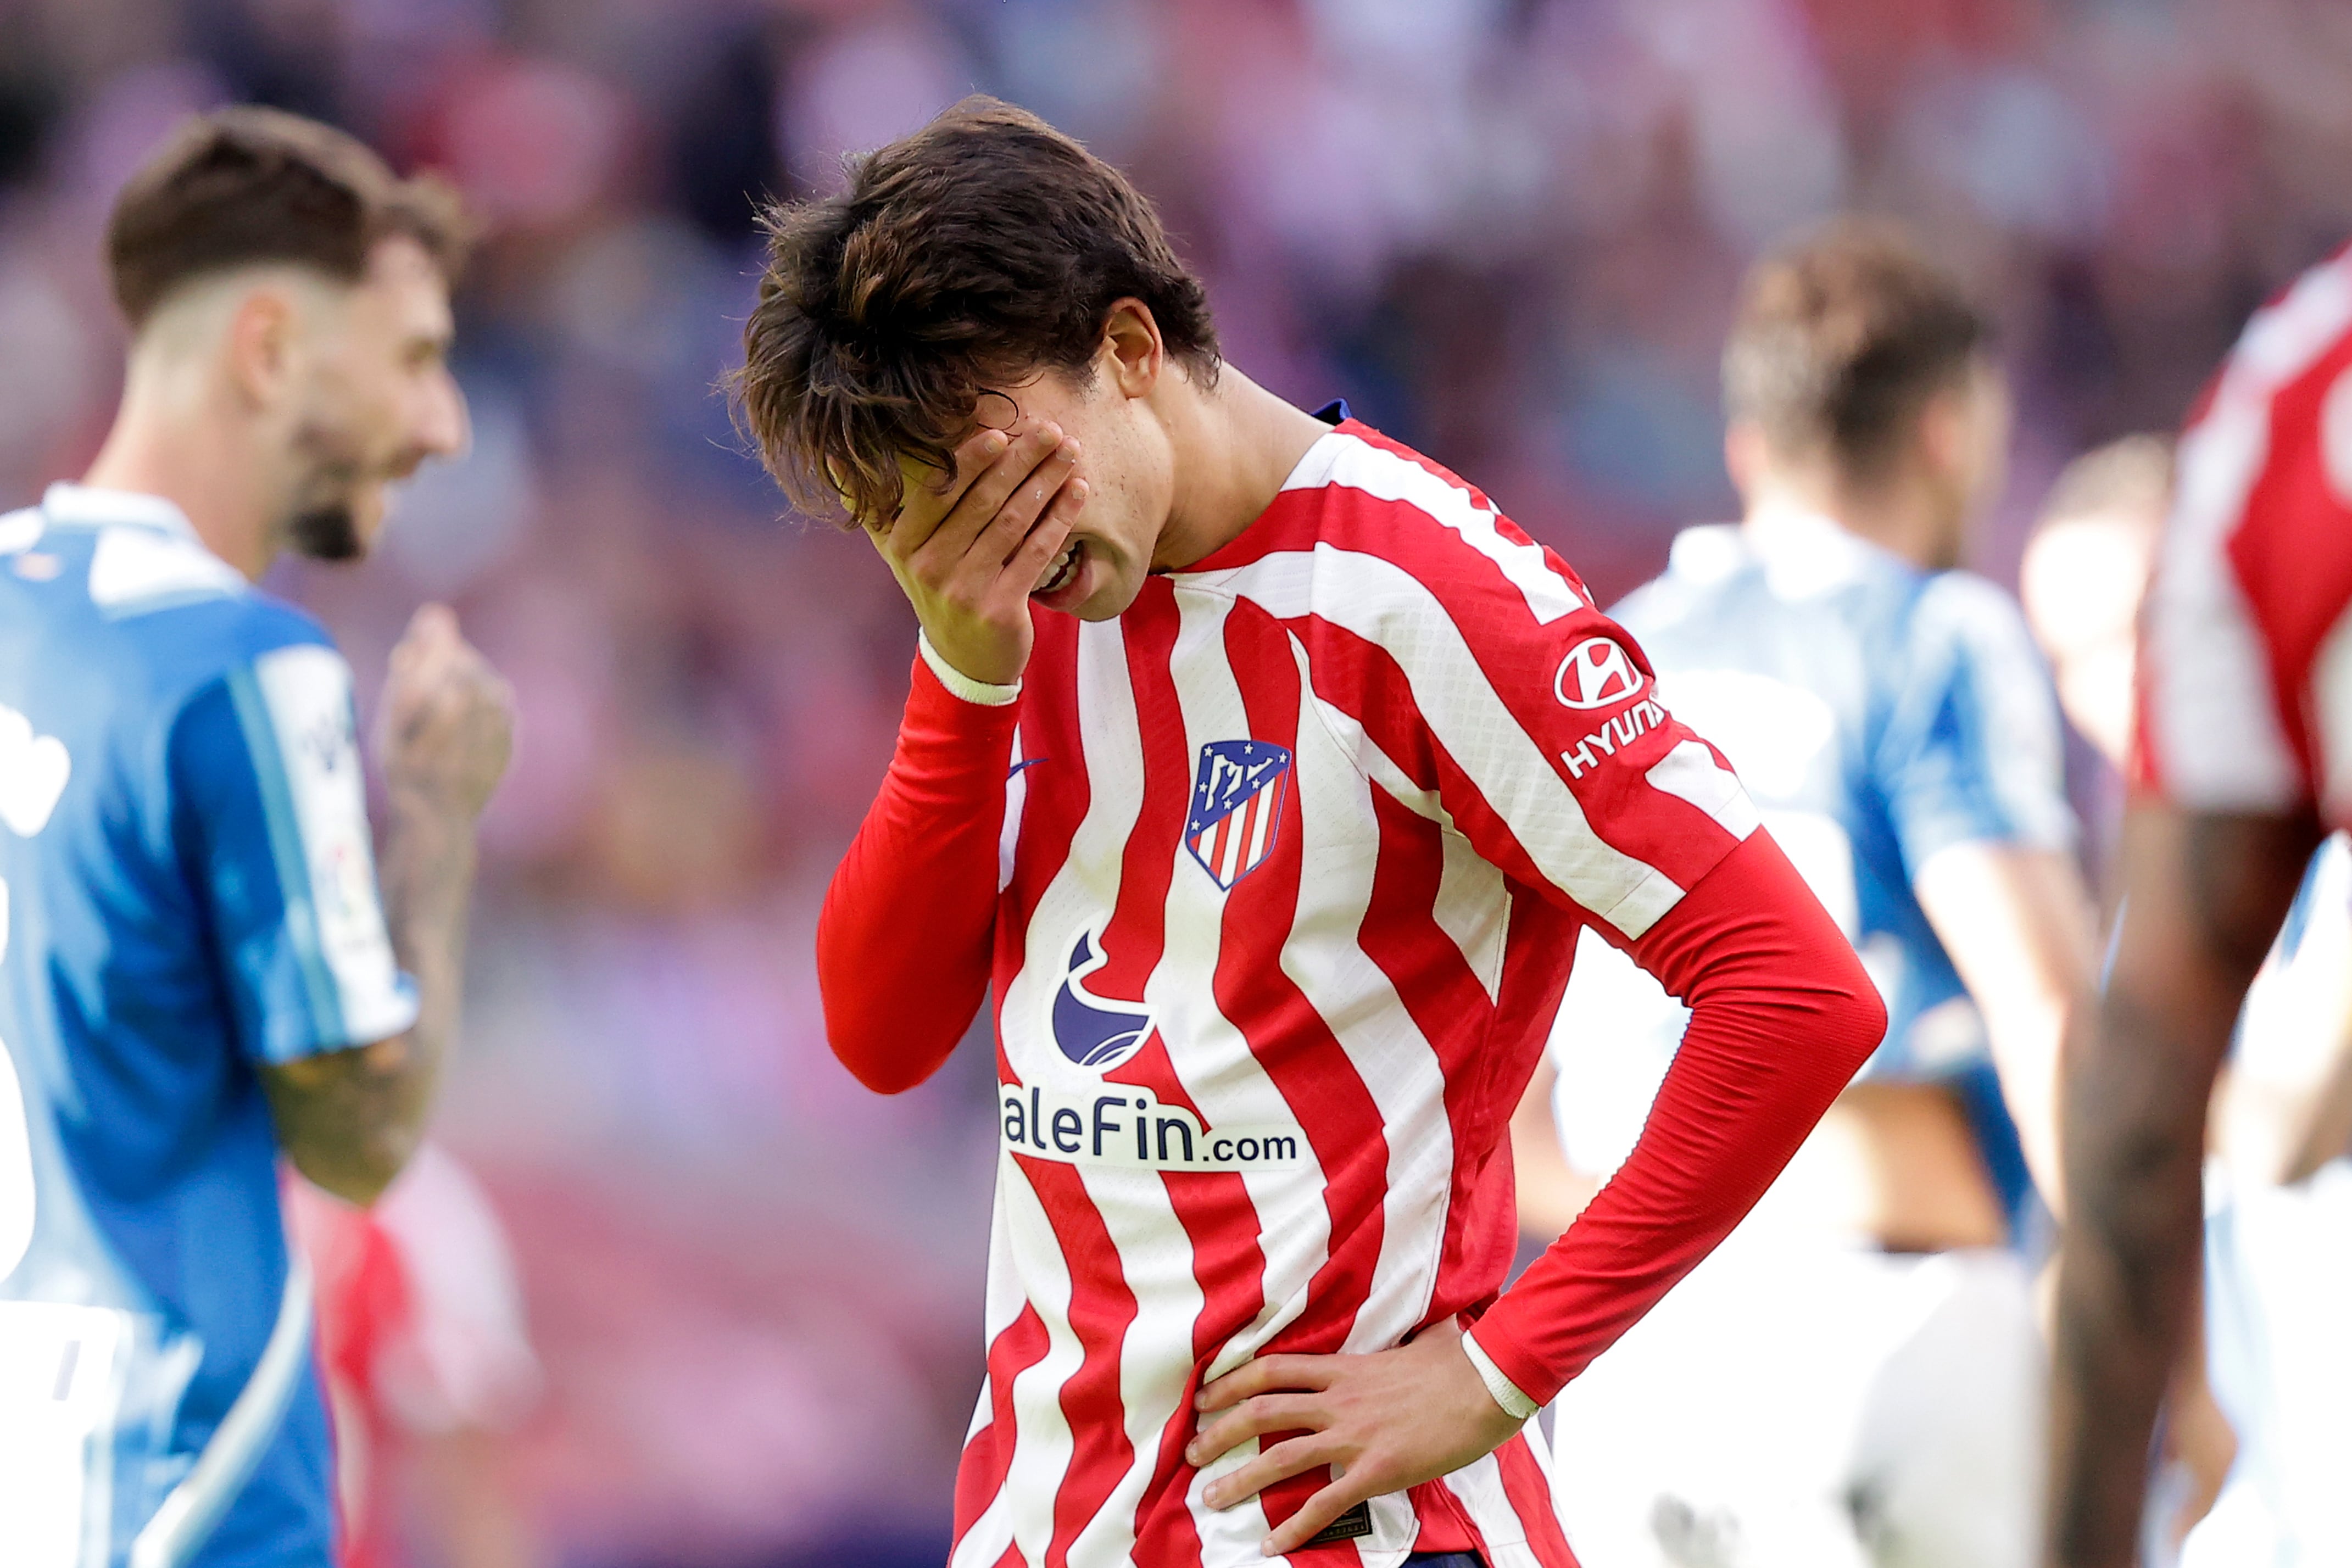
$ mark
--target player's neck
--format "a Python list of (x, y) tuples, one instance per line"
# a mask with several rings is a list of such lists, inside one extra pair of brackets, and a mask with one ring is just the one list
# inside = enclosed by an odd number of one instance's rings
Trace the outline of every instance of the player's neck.
[(156, 496), (177, 506), (206, 548), (249, 580), (257, 581), (276, 558), (278, 543), (271, 521), (278, 515), (260, 464), (252, 460), (247, 432), (212, 408), (201, 395), (173, 396), (170, 389), (144, 382), (135, 368), (115, 423), (82, 482), (90, 486)]
[(1166, 421), (1174, 479), (1170, 513), (1152, 557), (1155, 570), (1182, 569), (1208, 556), (1243, 534), (1273, 502), (1306, 452), (1330, 428), (1225, 365), (1210, 389), (1184, 388)]
[(1835, 476), (1773, 477), (1757, 485), (1746, 497), (1746, 520), (1751, 524), (1776, 517), (1808, 514), (1819, 517), (1925, 570), (1941, 570), (1958, 564), (1950, 552), (1954, 532), (1946, 518), (1945, 503), (1927, 484), (1907, 482), (1903, 476), (1866, 486), (1847, 483)]

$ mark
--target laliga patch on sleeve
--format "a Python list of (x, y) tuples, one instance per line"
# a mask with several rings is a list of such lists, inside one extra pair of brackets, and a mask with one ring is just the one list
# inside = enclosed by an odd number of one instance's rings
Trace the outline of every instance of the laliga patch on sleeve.
[(415, 1002), (396, 967), (378, 895), (348, 666), (337, 653), (322, 646), (303, 645), (277, 650), (256, 660), (255, 674), (278, 744), (317, 921), (321, 957), (339, 994), (345, 1028), (353, 1043), (388, 1038), (414, 1022)]

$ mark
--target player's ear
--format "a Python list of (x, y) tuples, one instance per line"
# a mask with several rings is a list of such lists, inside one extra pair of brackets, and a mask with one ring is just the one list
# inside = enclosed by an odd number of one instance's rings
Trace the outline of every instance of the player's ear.
[(1132, 298), (1117, 300), (1110, 308), (1104, 329), (1103, 367), (1122, 395), (1132, 399), (1147, 395), (1155, 388), (1165, 365), (1165, 350), (1160, 332), (1148, 305)]
[(1734, 488), (1745, 501), (1762, 486), (1770, 459), (1763, 430), (1753, 421), (1737, 417), (1727, 424), (1724, 440), (1724, 455), (1727, 471)]
[(226, 334), (226, 368), (233, 386), (255, 407), (271, 407), (282, 401), (292, 374), (299, 312), (288, 289), (264, 283), (248, 290), (232, 308)]

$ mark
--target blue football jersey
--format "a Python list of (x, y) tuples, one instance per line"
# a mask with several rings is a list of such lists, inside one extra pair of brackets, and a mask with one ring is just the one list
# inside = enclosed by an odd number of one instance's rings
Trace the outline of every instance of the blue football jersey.
[(204, 548), (177, 509), (155, 498), (58, 485), (35, 507), (0, 517), (0, 1514), (11, 1568), (239, 1568), (328, 1563), (331, 1516), (327, 1418), (312, 1370), (308, 1272), (290, 1262), (280, 1210), (275, 1133), (256, 1069), (398, 1035), (415, 1019), (414, 987), (396, 970), (375, 885), (347, 667), (314, 621), (261, 593)]
[[(1775, 517), (1759, 525), (1689, 528), (1676, 538), (1667, 571), (1612, 611), (1654, 662), (1661, 702), (1728, 756), (1773, 835), (1854, 944), (1888, 1007), (1888, 1035), (1864, 1073), (1948, 1082), (1965, 1096), (1996, 1179), (2013, 1204), (2028, 1191), (2028, 1177), (2000, 1092), (1979, 1018), (1912, 891), (1912, 878), (1939, 851), (1967, 842), (2068, 850), (2076, 831), (2063, 788), (2062, 736), (2053, 687), (2013, 599), (1990, 582), (1963, 571), (1927, 572), (1819, 517)], [(1564, 1136), (1579, 1164), (1606, 1169), (1630, 1147), (1685, 1016), (1634, 993), (1643, 978), (1587, 942), (1568, 999), (1580, 1029), (1556, 1032), (1562, 1082), (1556, 1102)]]

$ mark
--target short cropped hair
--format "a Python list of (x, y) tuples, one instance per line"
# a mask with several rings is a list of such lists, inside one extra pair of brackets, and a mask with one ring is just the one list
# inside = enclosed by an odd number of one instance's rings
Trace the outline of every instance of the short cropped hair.
[(1887, 222), (1838, 220), (1764, 257), (1743, 282), (1722, 366), (1727, 415), (1756, 423), (1775, 450), (1789, 456), (1825, 456), (1859, 480), (1878, 478), (1903, 445), (1920, 411), (1933, 395), (1960, 382), (1991, 337), (1990, 324), (1955, 281), (1902, 230)]
[(401, 235), (418, 242), (454, 283), (472, 237), (454, 188), (431, 174), (402, 179), (373, 151), (345, 132), (310, 120), (258, 106), (236, 106), (194, 117), (182, 124), (131, 177), (116, 199), (105, 244), (116, 300), (135, 332), (183, 286), (226, 270), (258, 264), (295, 264), (347, 283), (362, 277), (375, 245)]
[(946, 476), (956, 446), (978, 427), (981, 399), (1047, 369), (1085, 372), (1096, 357), (1113, 304), (1131, 297), (1149, 308), (1171, 355), (1205, 381), (1215, 377), (1220, 354), (1202, 286), (1177, 257), (1154, 208), (1119, 172), (1030, 112), (986, 97), (970, 97), (919, 131), (851, 162), (840, 194), (771, 205), (763, 215), (769, 257), (744, 334), (745, 363), (731, 380), (742, 423), (777, 482), (802, 508), (821, 515), (845, 502), (854, 521), (888, 517), (903, 500), (902, 458)]

